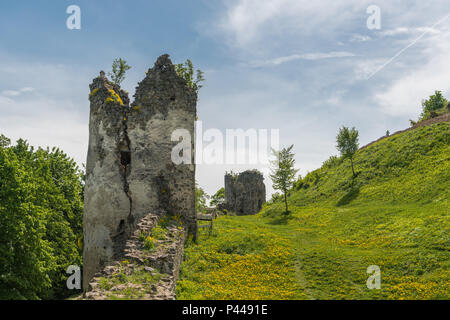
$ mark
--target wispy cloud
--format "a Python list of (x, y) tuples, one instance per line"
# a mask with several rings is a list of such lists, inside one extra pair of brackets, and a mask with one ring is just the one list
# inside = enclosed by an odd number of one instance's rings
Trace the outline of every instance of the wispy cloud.
[(273, 66), (280, 65), (284, 63), (291, 62), (297, 60), (318, 60), (336, 58), (355, 57), (356, 55), (350, 52), (341, 51), (343, 52), (333, 52), (323, 53), (319, 52), (315, 53), (297, 54), (290, 55), (267, 60), (263, 61), (254, 61), (250, 63), (250, 66), (256, 67), (265, 66)]
[(388, 84), (387, 88), (382, 91), (375, 94), (374, 98), (376, 102), (385, 113), (392, 116), (398, 116), (416, 118), (420, 111), (421, 100), (433, 94), (435, 90), (441, 90), (446, 97), (450, 96), (450, 90), (447, 84), (450, 77), (450, 57), (448, 53), (450, 50), (450, 31), (446, 31), (441, 33), (439, 37), (431, 38), (426, 41), (426, 49), (422, 52), (425, 62), (419, 65), (409, 66), (404, 66), (400, 74)]
[(372, 40), (372, 38), (370, 36), (358, 34), (353, 34), (349, 41), (352, 42), (366, 42)]
[(441, 32), (439, 29), (431, 27), (399, 27), (397, 28), (384, 30), (379, 32), (379, 35), (383, 37), (386, 36), (410, 35), (423, 33), (432, 34), (438, 34)]
[(323, 34), (336, 32), (338, 26), (342, 26), (348, 24), (355, 12), (360, 12), (363, 16), (367, 5), (356, 0), (350, 0), (343, 2), (331, 0), (316, 1), (298, 0), (273, 0), (269, 1), (253, 0), (226, 1), (226, 12), (219, 18), (215, 24), (219, 31), (223, 34), (230, 45), (244, 49), (255, 46), (263, 47), (267, 37), (277, 36), (285, 38), (295, 36), (302, 36)]
[(79, 163), (85, 162), (85, 156), (87, 148), (88, 118), (87, 84), (89, 79), (82, 68), (74, 68), (70, 66), (37, 63), (33, 64), (3, 55), (0, 60), (0, 70), (3, 76), (0, 82), (0, 111), (2, 115), (0, 119), (0, 132), (15, 141), (20, 138), (27, 139), (33, 146), (59, 146)]
[(30, 87), (26, 87), (16, 90), (6, 90), (1, 92), (0, 95), (12, 97), (14, 97), (22, 95), (24, 93), (30, 92), (34, 91), (34, 88)]

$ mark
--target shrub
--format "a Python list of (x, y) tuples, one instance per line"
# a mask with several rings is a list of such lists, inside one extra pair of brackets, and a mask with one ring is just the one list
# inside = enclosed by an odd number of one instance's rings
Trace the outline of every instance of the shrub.
[(144, 249), (151, 251), (151, 250), (155, 249), (156, 245), (155, 246), (156, 240), (156, 239), (151, 236), (146, 236), (144, 240)]
[(424, 120), (437, 116), (437, 111), (438, 111), (445, 108), (444, 107), (448, 104), (448, 102), (443, 96), (441, 92), (442, 91), (435, 91), (435, 94), (430, 96), (429, 99), (425, 100), (422, 101), (422, 113), (419, 120), (421, 121)]
[(167, 234), (167, 230), (163, 228), (159, 225), (158, 225), (151, 231), (151, 235), (154, 239), (161, 240), (165, 239), (165, 238)]

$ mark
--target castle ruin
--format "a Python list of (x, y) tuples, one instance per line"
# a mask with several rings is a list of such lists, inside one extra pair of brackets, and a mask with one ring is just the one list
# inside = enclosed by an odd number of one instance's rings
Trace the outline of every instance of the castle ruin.
[[(145, 78), (136, 86), (135, 101), (130, 105), (128, 94), (117, 85), (109, 81), (103, 71), (90, 85), (90, 96), (89, 143), (86, 170), (85, 201), (84, 218), (83, 287), (86, 291), (93, 276), (123, 252), (127, 240), (133, 233), (139, 221), (149, 213), (162, 217), (168, 215), (181, 215), (186, 233), (196, 234), (195, 192), (194, 130), (196, 115), (197, 93), (177, 74), (168, 54), (158, 58), (153, 68), (149, 69)], [(175, 164), (171, 157), (174, 148), (181, 140), (173, 141), (172, 133), (178, 129), (186, 130), (191, 138), (191, 146), (190, 163)]]
[(238, 174), (227, 173), (225, 176), (225, 207), (228, 211), (232, 211), (238, 215), (249, 215), (258, 213), (261, 209), (266, 200), (266, 193), (263, 174), (256, 170), (248, 170)]

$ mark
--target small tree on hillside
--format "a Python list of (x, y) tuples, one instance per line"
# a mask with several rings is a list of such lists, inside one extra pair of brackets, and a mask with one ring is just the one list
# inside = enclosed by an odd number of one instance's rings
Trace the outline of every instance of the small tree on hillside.
[(359, 147), (359, 143), (358, 139), (359, 133), (353, 126), (352, 130), (344, 126), (339, 130), (337, 137), (337, 148), (341, 155), (345, 158), (350, 159), (352, 168), (353, 178), (356, 176), (354, 169), (353, 158), (355, 154)]
[(298, 170), (294, 169), (295, 160), (292, 152), (293, 146), (292, 144), (289, 148), (284, 148), (280, 151), (276, 151), (272, 149), (272, 151), (276, 159), (273, 161), (271, 161), (271, 174), (269, 175), (273, 183), (273, 187), (275, 190), (279, 190), (283, 193), (285, 205), (286, 213), (288, 213), (287, 192), (293, 185), (295, 181), (295, 176)]
[(126, 61), (121, 58), (120, 58), (113, 60), (112, 68), (112, 72), (109, 72), (108, 75), (111, 79), (114, 84), (119, 85), (123, 82), (125, 78), (125, 74), (127, 70), (131, 69), (131, 68), (127, 63)]

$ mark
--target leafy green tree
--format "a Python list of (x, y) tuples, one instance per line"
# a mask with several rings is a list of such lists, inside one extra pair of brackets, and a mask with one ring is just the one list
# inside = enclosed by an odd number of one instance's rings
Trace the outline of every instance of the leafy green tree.
[(68, 266), (73, 264), (81, 266), (82, 215), (83, 209), (81, 174), (75, 162), (58, 149), (46, 150), (40, 148), (36, 151), (23, 140), (19, 140), (14, 146), (0, 148), (0, 299), (40, 299), (63, 298), (72, 293), (65, 288), (67, 276), (65, 272)]
[(198, 94), (199, 91), (202, 87), (201, 83), (205, 80), (203, 75), (205, 74), (200, 69), (196, 70), (196, 77), (194, 77), (194, 68), (193, 64), (190, 59), (187, 59), (185, 63), (177, 64), (175, 65), (175, 69), (177, 73), (181, 78), (185, 79), (189, 87), (190, 87)]
[(195, 188), (195, 201), (196, 211), (199, 212), (203, 211), (206, 207), (207, 209), (207, 200), (209, 199), (209, 195), (196, 183)]
[(210, 205), (212, 206), (216, 206), (225, 202), (225, 190), (222, 186), (211, 198)]
[(344, 126), (339, 130), (337, 137), (337, 148), (341, 155), (345, 158), (350, 159), (352, 168), (353, 178), (356, 176), (354, 169), (353, 158), (359, 147), (359, 133), (354, 127), (350, 129)]
[(289, 213), (288, 208), (287, 197), (287, 193), (289, 189), (291, 189), (295, 182), (295, 176), (298, 171), (294, 167), (295, 162), (294, 155), (292, 152), (293, 146), (292, 144), (289, 148), (284, 148), (280, 151), (272, 150), (273, 153), (276, 159), (271, 162), (271, 170), (270, 177), (273, 183), (273, 188), (282, 192), (284, 196), (285, 208), (286, 209), (285, 214)]
[(432, 114), (439, 110), (444, 108), (444, 106), (446, 106), (448, 102), (443, 96), (441, 92), (442, 91), (435, 91), (435, 94), (430, 96), (429, 99), (425, 100), (422, 101), (422, 113), (420, 117), (420, 120), (425, 120), (430, 118)]
[(2, 134), (0, 134), (0, 148), (4, 148), (9, 146), (11, 142), (10, 139), (9, 139)]
[(132, 68), (127, 64), (127, 62), (121, 58), (118, 58), (113, 61), (112, 68), (112, 72), (109, 72), (108, 75), (111, 79), (114, 84), (119, 85), (124, 81), (126, 72), (128, 70)]

